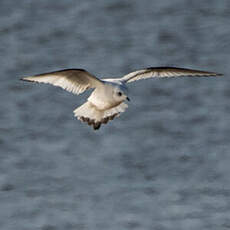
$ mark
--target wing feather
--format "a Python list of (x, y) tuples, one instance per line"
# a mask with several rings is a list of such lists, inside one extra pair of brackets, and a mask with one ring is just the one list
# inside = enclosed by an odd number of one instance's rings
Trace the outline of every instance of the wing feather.
[(102, 81), (97, 78), (85, 70), (81, 69), (67, 69), (63, 70), (57, 71), (26, 77), (25, 77), (20, 80), (35, 82), (43, 83), (47, 83), (51, 84), (55, 86), (58, 86), (66, 90), (75, 94), (79, 94), (90, 88), (94, 88), (98, 87), (103, 84)]
[(121, 78), (120, 80), (126, 82), (132, 82), (138, 80), (152, 78), (156, 77), (160, 78), (167, 77), (171, 77), (190, 76), (202, 76), (206, 77), (211, 76), (220, 76), (223, 74), (220, 74), (212, 72), (202, 71), (198, 70), (181, 68), (171, 67), (151, 67), (144, 69), (135, 71), (128, 74)]

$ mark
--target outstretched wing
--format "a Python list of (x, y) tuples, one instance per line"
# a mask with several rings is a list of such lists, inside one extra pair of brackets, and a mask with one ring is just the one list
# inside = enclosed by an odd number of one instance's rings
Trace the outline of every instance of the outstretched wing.
[(55, 86), (58, 86), (66, 90), (75, 94), (79, 94), (90, 88), (94, 88), (98, 87), (103, 84), (103, 82), (85, 70), (81, 69), (67, 69), (63, 70), (52, 72), (37, 75), (23, 78), (20, 80), (35, 82), (43, 83), (47, 83), (51, 84)]
[(121, 78), (120, 80), (126, 82), (132, 82), (138, 80), (151, 78), (156, 77), (160, 78), (165, 77), (170, 77), (189, 76), (202, 76), (206, 77), (211, 76), (219, 76), (223, 74), (218, 74), (218, 73), (203, 71), (190, 69), (171, 67), (151, 67), (144, 69), (135, 71), (128, 74)]

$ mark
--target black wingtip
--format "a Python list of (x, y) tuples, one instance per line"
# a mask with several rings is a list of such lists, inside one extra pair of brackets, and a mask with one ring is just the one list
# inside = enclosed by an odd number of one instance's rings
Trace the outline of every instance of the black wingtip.
[(25, 78), (21, 78), (18, 80), (30, 82), (31, 81)]
[(40, 83), (39, 82), (32, 80), (29, 79), (25, 77), (26, 78), (22, 78), (19, 80), (23, 81), (36, 83)]
[(204, 75), (204, 77), (223, 77), (224, 75), (225, 74), (218, 73), (212, 72), (214, 73), (210, 73), (210, 75)]
[(216, 76), (222, 76), (223, 78), (224, 74), (220, 73), (216, 73)]

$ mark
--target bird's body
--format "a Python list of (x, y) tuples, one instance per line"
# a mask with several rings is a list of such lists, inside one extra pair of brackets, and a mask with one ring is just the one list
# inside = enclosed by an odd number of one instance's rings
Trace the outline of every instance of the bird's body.
[(90, 125), (93, 125), (94, 129), (98, 129), (99, 128), (101, 123), (102, 123), (106, 124), (108, 121), (113, 119), (118, 116), (122, 111), (123, 113), (128, 106), (128, 105), (123, 102), (126, 98), (117, 100), (114, 97), (114, 89), (116, 89), (120, 92), (123, 87), (118, 83), (113, 83), (105, 81), (103, 81), (104, 85), (104, 87), (99, 87), (94, 90), (88, 98), (86, 103), (74, 110), (74, 115), (80, 120), (84, 122), (86, 122)]
[(142, 79), (157, 77), (159, 78), (164, 77), (191, 76), (218, 76), (222, 74), (216, 74), (218, 73), (187, 69), (170, 67), (169, 67), (152, 67), (132, 72), (121, 78), (102, 79), (100, 80), (88, 72), (82, 69), (68, 69), (22, 78), (22, 80), (29, 81), (48, 83), (61, 87), (66, 90), (74, 93), (79, 94), (90, 88), (95, 88), (84, 104), (74, 110), (74, 114), (78, 119), (91, 125), (96, 129), (100, 128), (101, 124), (105, 124), (109, 121), (120, 115), (128, 106), (125, 102), (125, 100), (129, 100), (127, 83)]
[(117, 83), (112, 83), (105, 81), (103, 81), (104, 85), (104, 87), (100, 88), (96, 88), (89, 97), (88, 100), (90, 102), (96, 106), (99, 110), (107, 110), (117, 106), (122, 102), (119, 100), (114, 100), (112, 93), (114, 88), (117, 88), (121, 90), (122, 86)]

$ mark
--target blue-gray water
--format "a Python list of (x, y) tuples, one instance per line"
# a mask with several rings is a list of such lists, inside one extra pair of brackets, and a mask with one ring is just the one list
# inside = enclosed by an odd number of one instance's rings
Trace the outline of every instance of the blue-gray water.
[[(151, 230), (180, 230), (230, 229), (230, 103), (229, 59), (230, 47), (230, 0), (205, 0), (201, 1), (179, 0), (152, 1), (148, 0), (114, 0), (110, 1), (102, 0), (57, 1), (0, 0), (0, 67), (1, 71), (0, 102), (0, 229), (9, 230), (74, 230), (78, 229), (101, 230), (136, 229)], [(225, 74), (224, 78), (202, 78), (154, 79), (133, 83), (130, 92), (131, 102), (127, 111), (116, 119), (96, 132), (89, 127), (74, 119), (72, 111), (83, 102), (88, 94), (77, 96), (55, 87), (46, 85), (31, 84), (19, 81), (19, 77), (66, 68), (84, 68), (98, 76), (120, 76), (131, 71), (145, 67), (169, 65), (215, 71)]]

